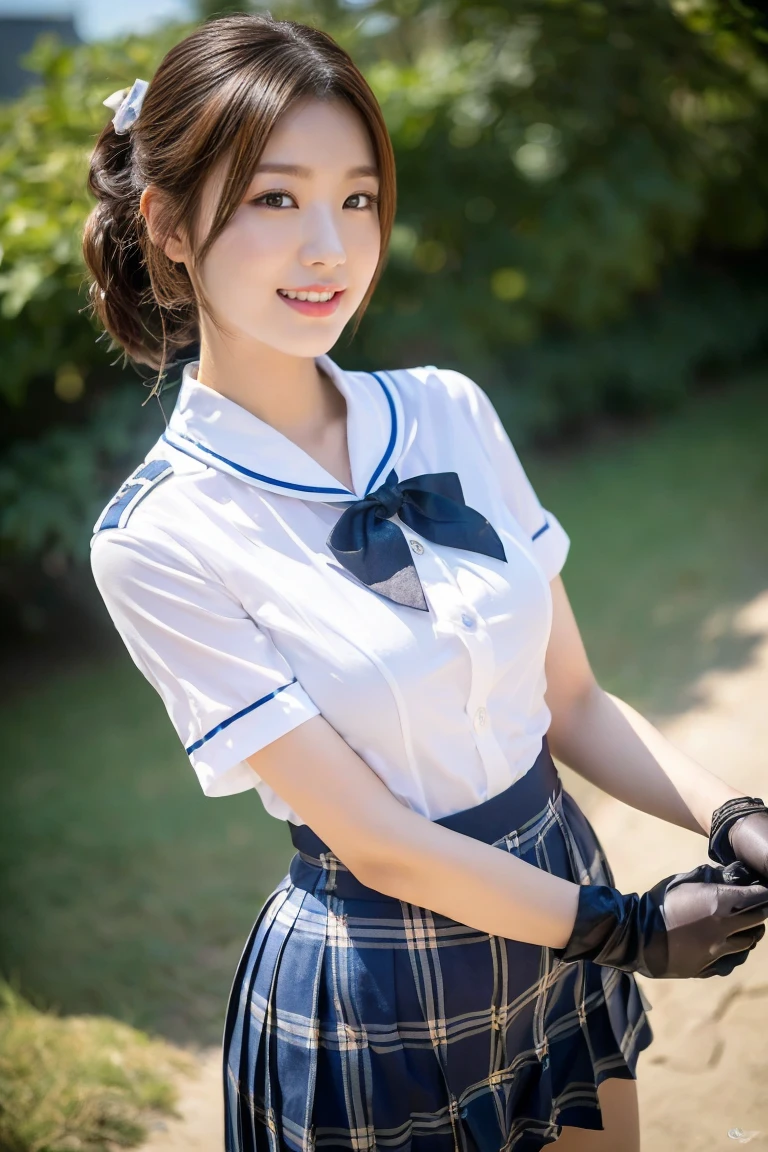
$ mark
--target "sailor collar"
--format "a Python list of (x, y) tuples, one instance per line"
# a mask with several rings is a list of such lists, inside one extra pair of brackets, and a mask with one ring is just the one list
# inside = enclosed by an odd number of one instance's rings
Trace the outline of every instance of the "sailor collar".
[(404, 429), (402, 404), (396, 386), (381, 373), (345, 372), (326, 355), (315, 357), (315, 364), (326, 373), (347, 400), (347, 440), (354, 491), (350, 491), (294, 442), (246, 409), (200, 382), (196, 377), (199, 361), (188, 362), (184, 367), (179, 395), (163, 438), (176, 449), (211, 467), (276, 494), (323, 502), (359, 500), (384, 482), (402, 453)]

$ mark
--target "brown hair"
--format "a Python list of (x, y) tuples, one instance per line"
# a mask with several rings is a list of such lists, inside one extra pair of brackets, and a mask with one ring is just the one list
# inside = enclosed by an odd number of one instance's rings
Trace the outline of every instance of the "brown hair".
[[(84, 225), (83, 254), (92, 278), (88, 290), (90, 310), (128, 358), (162, 371), (177, 352), (199, 339), (199, 308), (212, 312), (199, 285), (196, 291), (184, 264), (174, 263), (162, 250), (167, 239), (182, 226), (193, 246), (203, 185), (224, 154), (230, 156), (230, 168), (210, 232), (199, 250), (193, 247), (195, 261), (202, 260), (241, 202), (269, 136), (281, 115), (302, 96), (345, 99), (361, 116), (370, 135), (379, 171), (380, 257), (372, 281), (356, 314), (355, 331), (381, 274), (392, 229), (396, 202), (395, 163), (390, 139), (378, 101), (350, 56), (325, 32), (291, 21), (279, 21), (268, 14), (238, 13), (209, 20), (167, 52), (148, 87), (138, 118), (126, 134), (117, 134), (110, 119), (99, 136), (91, 158), (88, 187), (98, 200)], [(150, 239), (138, 201), (149, 182), (158, 186), (162, 211), (155, 243)]]

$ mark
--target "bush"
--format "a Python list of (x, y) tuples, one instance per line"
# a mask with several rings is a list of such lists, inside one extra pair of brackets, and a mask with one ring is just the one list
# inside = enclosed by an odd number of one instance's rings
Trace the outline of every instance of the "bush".
[[(663, 0), (627, 0), (609, 5), (592, 0), (522, 0), (511, 8), (486, 0), (455, 0), (450, 7), (412, 0), (385, 0), (354, 11), (333, 0), (290, 0), (275, 12), (328, 27), (361, 63), (384, 107), (397, 153), (400, 206), (387, 270), (352, 348), (344, 338), (334, 353), (343, 366), (373, 367), (442, 362), (472, 374), (491, 390), (517, 442), (582, 426), (597, 412), (630, 412), (667, 407), (692, 390), (703, 371), (728, 370), (763, 347), (768, 322), (758, 265), (768, 238), (768, 67), (749, 8), (705, 0), (676, 10)], [(28, 59), (41, 83), (0, 110), (0, 338), (4, 352), (0, 402), (5, 408), (0, 443), (7, 453), (0, 477), (0, 548), (8, 556), (82, 553), (93, 515), (138, 457), (139, 427), (128, 400), (102, 401), (127, 374), (109, 367), (107, 349), (85, 317), (80, 232), (91, 203), (84, 188), (88, 152), (108, 113), (101, 104), (105, 94), (139, 76), (150, 79), (161, 55), (188, 30), (176, 25), (146, 38), (68, 48), (44, 37)], [(119, 450), (109, 443), (117, 420)], [(129, 462), (134, 424), (137, 450)]]
[(88, 556), (89, 534), (84, 528), (94, 523), (117, 476), (129, 473), (135, 466), (135, 457), (141, 445), (146, 451), (163, 427), (155, 401), (144, 410), (135, 384), (126, 382), (94, 403), (89, 418), (75, 425), (53, 425), (35, 440), (24, 440), (10, 446), (0, 467), (0, 540), (24, 557), (43, 556), (52, 568), (69, 558), (83, 560)]
[(116, 1147), (132, 1147), (142, 1142), (148, 1134), (147, 1122), (152, 1113), (174, 1114), (175, 1093), (170, 1074), (193, 1068), (189, 1055), (109, 1017), (61, 1017), (36, 1010), (5, 982), (0, 981), (0, 1148), (7, 1152), (111, 1152)]

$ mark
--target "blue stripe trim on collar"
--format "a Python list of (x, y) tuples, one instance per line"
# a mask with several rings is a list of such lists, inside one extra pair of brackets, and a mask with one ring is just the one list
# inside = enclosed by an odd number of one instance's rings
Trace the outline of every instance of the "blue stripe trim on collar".
[(545, 523), (537, 532), (532, 535), (531, 539), (534, 540), (550, 527), (549, 521), (545, 521)]
[(381, 386), (385, 394), (389, 407), (391, 422), (391, 430), (389, 442), (382, 458), (371, 478), (364, 494), (368, 495), (382, 471), (391, 453), (397, 438), (397, 423), (396, 412), (393, 400), (387, 387), (381, 378), (376, 372), (371, 373)]
[(298, 682), (295, 676), (293, 680), (279, 687), (233, 715), (216, 726), (198, 740), (184, 749), (189, 756), (196, 751), (217, 734), (235, 722), (276, 696), (280, 692)]
[[(187, 441), (201, 451), (221, 461), (239, 473), (275, 486), (293, 490), (329, 494), (344, 494), (355, 500), (355, 494), (344, 488), (332, 488), (316, 486), (310, 486), (282, 481), (256, 472), (242, 466), (217, 453), (173, 428), (173, 435)], [(184, 451), (163, 433), (162, 438), (173, 447), (179, 450)]]

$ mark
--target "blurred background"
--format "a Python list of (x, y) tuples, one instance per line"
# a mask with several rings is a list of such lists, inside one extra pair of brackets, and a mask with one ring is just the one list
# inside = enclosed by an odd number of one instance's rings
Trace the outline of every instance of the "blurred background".
[[(707, 706), (702, 685), (711, 674), (753, 678), (738, 695), (745, 725), (766, 711), (768, 680), (757, 657), (768, 631), (742, 622), (768, 590), (768, 22), (762, 4), (726, 0), (280, 0), (271, 13), (316, 24), (332, 33), (362, 66), (384, 109), (398, 158), (399, 204), (387, 270), (354, 342), (344, 336), (332, 353), (342, 366), (372, 368), (436, 363), (464, 370), (488, 390), (543, 501), (562, 521), (573, 542), (563, 575), (599, 681), (663, 728)], [(142, 403), (155, 376), (130, 370), (88, 319), (79, 237), (91, 203), (84, 184), (89, 152), (110, 113), (101, 103), (110, 92), (152, 75), (163, 54), (200, 20), (249, 6), (193, 0), (0, 0), (0, 727), (4, 745), (0, 775), (0, 1151), (45, 1152), (136, 1145), (163, 1122), (189, 1054), (216, 1050), (234, 966), (261, 903), (284, 873), (293, 848), (282, 824), (265, 816), (256, 794), (205, 800), (158, 699), (129, 661), (95, 592), (87, 563), (91, 527), (103, 505), (164, 427), (158, 405)], [(598, 799), (575, 780), (583, 804), (598, 813)]]

